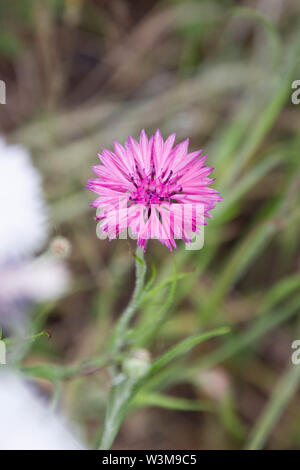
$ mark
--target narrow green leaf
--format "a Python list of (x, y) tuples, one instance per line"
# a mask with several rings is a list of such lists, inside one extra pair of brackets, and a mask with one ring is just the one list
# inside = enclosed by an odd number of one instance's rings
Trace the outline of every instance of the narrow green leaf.
[(222, 335), (229, 333), (230, 329), (225, 326), (220, 328), (207, 332), (202, 333), (185, 339), (165, 353), (152, 364), (151, 370), (151, 374), (155, 373), (172, 361), (176, 359), (189, 352), (192, 348), (206, 340)]
[(151, 276), (145, 287), (145, 291), (149, 291), (154, 282), (156, 278), (157, 272), (156, 266), (153, 264), (148, 263), (151, 268)]
[(288, 319), (298, 311), (300, 303), (300, 295), (296, 295), (286, 307), (275, 311), (271, 311), (267, 314), (265, 314), (258, 318), (249, 328), (242, 332), (228, 337), (228, 340), (220, 347), (197, 362), (189, 371), (189, 375), (192, 377), (195, 372), (202, 368), (207, 368), (212, 367), (228, 359), (247, 347), (252, 345), (268, 332)]
[(263, 302), (259, 310), (260, 315), (261, 314), (270, 310), (273, 306), (277, 304), (291, 294), (296, 290), (300, 288), (300, 274), (295, 274), (282, 279), (271, 288), (266, 294)]
[(56, 382), (61, 380), (65, 377), (65, 373), (64, 368), (58, 366), (47, 364), (43, 364), (45, 365), (39, 365), (21, 368), (21, 371), (25, 373), (27, 375), (32, 377), (41, 378), (48, 380), (52, 382)]
[(261, 24), (264, 30), (270, 39), (271, 44), (272, 48), (273, 61), (274, 65), (278, 64), (282, 54), (281, 39), (276, 27), (268, 18), (256, 9), (246, 7), (237, 7), (233, 8), (233, 15), (237, 17), (243, 17), (253, 19)]
[(177, 281), (185, 278), (191, 274), (192, 273), (179, 273), (163, 281), (146, 293), (143, 297), (143, 302), (155, 296), (155, 294), (175, 281)]
[(213, 411), (214, 407), (213, 403), (207, 400), (192, 400), (181, 398), (171, 396), (158, 393), (138, 393), (132, 404), (140, 407), (156, 407), (173, 410), (184, 411)]
[(140, 322), (140, 326), (133, 331), (131, 337), (129, 337), (129, 342), (133, 342), (138, 347), (143, 347), (154, 337), (161, 327), (165, 321), (173, 303), (177, 285), (177, 280), (181, 276), (177, 274), (176, 265), (174, 265), (174, 272), (172, 277), (168, 279), (166, 285), (171, 281), (171, 285), (166, 299), (164, 300), (161, 308), (157, 308), (155, 312), (148, 316), (142, 317)]
[(296, 392), (300, 383), (300, 369), (299, 365), (291, 365), (287, 372), (285, 373), (275, 389), (271, 397), (262, 414), (258, 420), (250, 437), (249, 442), (246, 446), (247, 449), (254, 450), (262, 449), (267, 440), (268, 437), (289, 403), (292, 397)]

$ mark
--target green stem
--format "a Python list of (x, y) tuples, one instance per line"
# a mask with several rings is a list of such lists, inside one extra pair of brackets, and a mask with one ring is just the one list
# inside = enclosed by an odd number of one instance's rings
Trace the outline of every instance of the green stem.
[(99, 447), (99, 450), (108, 450), (110, 449), (121, 426), (124, 419), (125, 419), (129, 404), (136, 393), (136, 389), (139, 387), (139, 380), (129, 378), (125, 378), (118, 384), (112, 386), (107, 406), (103, 431)]
[(118, 321), (114, 329), (109, 347), (109, 352), (114, 354), (119, 351), (122, 347), (125, 341), (126, 334), (129, 323), (140, 304), (142, 295), (144, 289), (146, 270), (147, 268), (144, 257), (144, 253), (141, 247), (137, 247), (136, 254), (136, 282), (133, 294), (131, 300)]
[[(132, 379), (124, 379), (118, 384), (113, 384), (111, 390), (106, 411), (104, 426), (99, 449), (104, 450), (110, 448), (120, 427), (125, 416), (125, 411), (127, 408), (126, 403), (130, 401), (131, 397), (134, 392), (136, 381)], [(113, 332), (111, 341), (109, 345), (108, 352), (110, 355), (114, 355), (120, 351), (126, 341), (129, 324), (134, 314), (140, 305), (144, 290), (146, 271), (147, 267), (144, 258), (144, 251), (139, 247), (137, 247), (136, 254), (136, 282), (133, 294), (131, 300), (118, 321)], [(117, 370), (112, 368), (113, 379), (117, 379)]]

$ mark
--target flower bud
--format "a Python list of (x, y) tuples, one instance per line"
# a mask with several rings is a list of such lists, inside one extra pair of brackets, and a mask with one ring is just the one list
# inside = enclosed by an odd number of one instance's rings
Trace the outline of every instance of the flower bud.
[(144, 349), (138, 349), (133, 351), (132, 351), (131, 355), (124, 361), (123, 366), (123, 370), (126, 375), (131, 378), (136, 379), (143, 377), (149, 371), (150, 365), (150, 355), (148, 351)]
[(50, 250), (53, 255), (57, 258), (59, 258), (64, 259), (69, 257), (72, 249), (71, 244), (67, 238), (60, 236), (56, 236), (52, 241), (50, 245)]

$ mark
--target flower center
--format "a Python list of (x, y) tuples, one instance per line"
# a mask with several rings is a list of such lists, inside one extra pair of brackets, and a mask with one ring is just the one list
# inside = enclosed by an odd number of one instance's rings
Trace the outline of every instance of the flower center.
[(152, 169), (151, 176), (147, 176), (143, 177), (139, 171), (137, 171), (137, 175), (131, 177), (131, 180), (137, 190), (131, 192), (129, 199), (132, 203), (139, 204), (143, 204), (147, 206), (154, 204), (161, 204), (165, 202), (177, 202), (176, 200), (174, 201), (173, 196), (174, 196), (182, 191), (182, 189), (177, 183), (177, 181), (171, 181), (172, 172), (169, 173), (168, 177), (163, 178), (163, 177), (156, 178)]

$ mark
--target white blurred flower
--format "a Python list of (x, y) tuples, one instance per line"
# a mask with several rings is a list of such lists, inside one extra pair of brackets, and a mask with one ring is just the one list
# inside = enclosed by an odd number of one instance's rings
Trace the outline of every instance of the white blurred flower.
[(0, 304), (8, 305), (12, 299), (16, 302), (43, 302), (60, 297), (66, 290), (69, 284), (70, 278), (68, 270), (63, 262), (48, 255), (46, 255), (18, 264), (11, 264), (0, 269)]
[(41, 178), (38, 172), (33, 166), (28, 152), (25, 148), (15, 145), (6, 145), (5, 141), (0, 137), (0, 210), (1, 218), (0, 241), (0, 264), (19, 259), (25, 256), (30, 255), (40, 249), (47, 235), (46, 218), (47, 211), (42, 194), (41, 182)]
[(69, 432), (61, 418), (54, 413), (53, 409), (48, 406), (21, 377), (12, 372), (0, 371), (0, 414), (1, 418), (0, 433), (0, 450), (83, 450), (83, 448), (74, 436)]
[(41, 248), (48, 234), (47, 225), (47, 207), (43, 198), (40, 173), (33, 167), (29, 153), (23, 147), (14, 145), (6, 145), (5, 141), (0, 137), (0, 212), (1, 216), (0, 235), (0, 324), (9, 327), (19, 325), (19, 318), (15, 317), (23, 314), (27, 306), (33, 303), (47, 301), (61, 296), (67, 288), (69, 283), (69, 273), (64, 263), (50, 254), (34, 258), (35, 253)]

